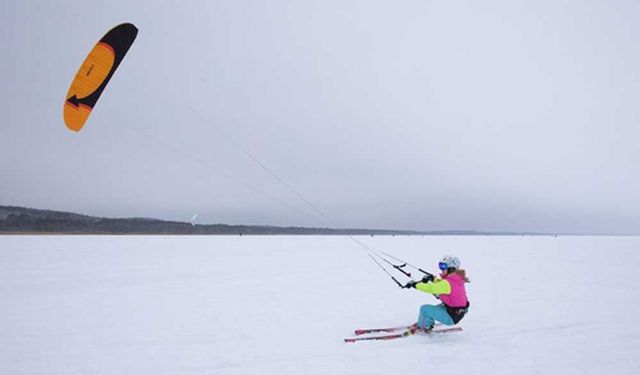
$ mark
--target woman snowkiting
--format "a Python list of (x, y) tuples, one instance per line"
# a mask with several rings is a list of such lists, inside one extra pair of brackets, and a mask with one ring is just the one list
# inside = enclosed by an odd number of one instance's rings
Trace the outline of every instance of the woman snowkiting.
[(427, 304), (421, 306), (416, 327), (428, 332), (432, 330), (436, 321), (446, 325), (455, 325), (463, 318), (468, 311), (469, 307), (469, 302), (466, 294), (465, 283), (470, 282), (466, 275), (465, 270), (460, 268), (460, 261), (457, 257), (451, 256), (444, 256), (439, 263), (440, 275), (436, 278), (432, 274), (428, 274), (420, 281), (411, 281), (406, 284), (404, 288), (413, 288), (433, 295), (443, 303), (435, 305)]

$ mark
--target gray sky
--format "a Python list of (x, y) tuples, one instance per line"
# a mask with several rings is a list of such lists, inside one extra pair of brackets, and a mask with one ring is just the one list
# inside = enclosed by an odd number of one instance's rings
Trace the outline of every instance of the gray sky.
[[(325, 225), (308, 206), (247, 157), (231, 138), (326, 214), (331, 225), (344, 227), (611, 232), (640, 232), (640, 105), (640, 3), (636, 1), (189, 1), (1, 1), (0, 6), (0, 104), (4, 117), (0, 127), (0, 204), (67, 210), (102, 216), (143, 216), (188, 221), (196, 211), (200, 223), (214, 222), (287, 225)], [(137, 25), (139, 35), (80, 133), (68, 132), (62, 120), (62, 107), (70, 82), (89, 50), (110, 28), (125, 21)]]

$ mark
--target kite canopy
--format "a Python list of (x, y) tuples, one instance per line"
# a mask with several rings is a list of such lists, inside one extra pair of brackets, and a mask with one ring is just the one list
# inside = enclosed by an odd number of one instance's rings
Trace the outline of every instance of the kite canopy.
[(83, 127), (98, 99), (137, 36), (138, 30), (133, 24), (125, 23), (115, 27), (105, 34), (103, 38), (92, 49), (82, 64), (70, 86), (63, 108), (63, 115), (66, 126), (71, 130), (78, 132)]

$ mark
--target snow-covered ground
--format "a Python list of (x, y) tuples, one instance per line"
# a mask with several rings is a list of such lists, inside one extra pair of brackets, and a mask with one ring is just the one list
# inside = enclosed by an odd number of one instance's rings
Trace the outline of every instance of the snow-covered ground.
[(449, 253), (459, 256), (471, 279), (468, 290), (472, 305), (461, 332), (435, 336), (416, 336), (395, 341), (346, 344), (342, 341), (356, 328), (413, 323), (420, 304), (436, 302), (431, 296), (416, 291), (400, 289), (366, 257), (364, 250), (345, 237), (327, 237), (51, 236), (0, 236), (0, 374), (263, 374), (428, 374), (432, 373), (477, 374), (640, 374), (640, 276), (640, 237), (362, 237), (358, 238), (376, 251), (385, 251), (433, 271), (440, 256)]

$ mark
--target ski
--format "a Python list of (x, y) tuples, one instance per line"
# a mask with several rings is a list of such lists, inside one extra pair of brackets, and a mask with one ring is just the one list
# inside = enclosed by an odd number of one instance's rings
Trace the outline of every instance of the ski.
[(405, 326), (389, 327), (381, 328), (361, 329), (357, 329), (353, 332), (356, 336), (373, 333), (378, 333), (385, 332), (389, 333), (391, 332), (404, 330), (408, 330), (414, 327), (413, 325), (411, 326)]
[(459, 331), (463, 331), (462, 327), (436, 328), (428, 332), (418, 329), (412, 327), (410, 328), (398, 333), (389, 334), (385, 335), (371, 336), (363, 336), (347, 338), (343, 339), (347, 343), (354, 343), (360, 341), (388, 340), (392, 340), (401, 338), (411, 336), (417, 333), (423, 333), (428, 335), (433, 334), (441, 334)]
[[(414, 325), (406, 326), (389, 327), (379, 328), (361, 329), (357, 329), (353, 332), (356, 336), (373, 333), (378, 333), (385, 332), (389, 333), (397, 331), (408, 330), (413, 328), (417, 328), (415, 323)], [(442, 325), (438, 323), (437, 323), (434, 325), (437, 327)]]
[(398, 339), (403, 337), (407, 337), (412, 335), (417, 331), (414, 329), (406, 329), (405, 331), (398, 333), (384, 335), (374, 336), (368, 336), (364, 337), (362, 336), (358, 337), (346, 338), (344, 339), (345, 343), (352, 343), (360, 341), (384, 340), (389, 340)]

